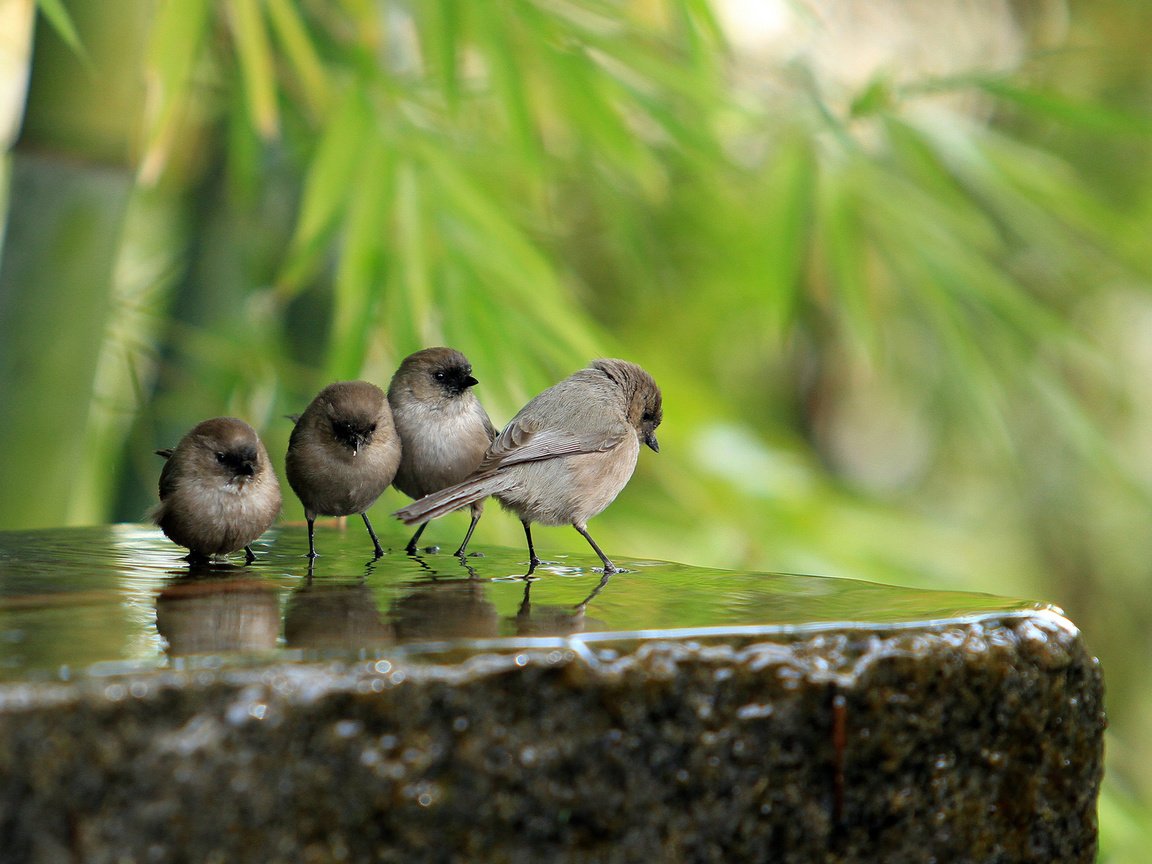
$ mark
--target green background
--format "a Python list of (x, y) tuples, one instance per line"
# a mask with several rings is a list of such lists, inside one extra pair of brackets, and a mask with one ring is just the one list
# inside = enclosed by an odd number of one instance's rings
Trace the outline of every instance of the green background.
[[(420, 347), (448, 343), (472, 359), (480, 396), (499, 427), (534, 393), (599, 356), (622, 356), (646, 366), (665, 390), (661, 454), (643, 453), (635, 480), (591, 529), (608, 553), (727, 568), (806, 572), (953, 590), (980, 590), (1057, 602), (1081, 628), (1106, 669), (1110, 718), (1101, 861), (1141, 861), (1152, 846), (1152, 691), (1146, 681), (1152, 626), (1152, 172), (1152, 7), (1138, 1), (946, 3), (534, 0), (291, 0), (39, 2), (0, 0), (0, 105), (5, 213), (0, 286), (0, 529), (138, 521), (154, 499), (159, 460), (151, 454), (206, 417), (232, 413), (256, 425), (281, 469), (291, 414), (331, 379), (363, 377), (385, 386), (401, 358)], [(519, 524), (491, 507), (473, 542), (519, 544)], [(540, 529), (538, 545), (585, 551), (575, 531)], [(389, 491), (372, 512), (379, 523), (404, 499)], [(287, 497), (284, 519), (301, 519), (299, 503)]]

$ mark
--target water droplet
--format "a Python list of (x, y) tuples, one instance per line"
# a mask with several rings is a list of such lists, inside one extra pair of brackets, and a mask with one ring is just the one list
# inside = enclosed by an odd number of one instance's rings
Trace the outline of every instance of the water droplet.
[(363, 729), (363, 725), (360, 721), (354, 720), (341, 720), (336, 723), (334, 728), (337, 736), (341, 738), (349, 738), (359, 734)]
[(738, 708), (736, 713), (737, 719), (746, 720), (771, 717), (774, 712), (774, 707), (769, 704), (749, 703)]

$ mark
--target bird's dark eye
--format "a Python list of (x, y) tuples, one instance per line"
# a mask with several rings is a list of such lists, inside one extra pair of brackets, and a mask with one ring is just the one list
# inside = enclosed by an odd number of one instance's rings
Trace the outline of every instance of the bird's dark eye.
[(217, 451), (215, 454), (216, 460), (220, 463), (224, 463), (226, 459), (226, 453)]
[(373, 433), (375, 432), (377, 428), (377, 424), (376, 423), (372, 423), (368, 428), (369, 433)]
[(433, 373), (434, 380), (441, 381), (445, 380), (446, 376), (445, 371), (437, 371)]

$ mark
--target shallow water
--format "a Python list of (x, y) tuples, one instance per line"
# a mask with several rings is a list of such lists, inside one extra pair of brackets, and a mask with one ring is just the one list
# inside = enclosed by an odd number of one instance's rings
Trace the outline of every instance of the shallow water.
[(490, 546), (464, 563), (445, 552), (409, 557), (401, 551), (407, 537), (381, 536), (389, 554), (375, 562), (362, 524), (353, 518), (344, 531), (330, 524), (316, 529), (320, 558), (308, 568), (306, 530), (288, 525), (269, 532), (254, 548), (259, 561), (243, 567), (243, 553), (210, 568), (191, 568), (178, 549), (151, 526), (137, 525), (0, 533), (0, 680), (50, 680), (144, 669), (256, 662), (265, 659), (372, 658), (401, 653), (412, 656), (443, 649), (484, 650), (579, 636), (582, 641), (660, 636), (694, 637), (805, 632), (847, 625), (889, 627), (1022, 614), (1050, 607), (982, 594), (917, 590), (823, 577), (714, 570), (658, 561), (614, 559), (625, 571), (605, 580), (592, 556), (564, 556), (540, 565), (528, 580), (525, 551)]

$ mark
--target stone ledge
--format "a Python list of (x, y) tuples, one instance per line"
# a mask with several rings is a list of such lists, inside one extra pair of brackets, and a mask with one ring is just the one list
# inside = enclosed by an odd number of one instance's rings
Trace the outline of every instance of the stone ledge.
[(1102, 675), (1073, 626), (1049, 610), (942, 625), (684, 640), (528, 640), (515, 650), (429, 656), (409, 653), (367, 664), (277, 664), (81, 678), (69, 683), (0, 685), (0, 861), (162, 862), (455, 861), (1092, 862), (1096, 851), (1095, 804), (1102, 773)]

